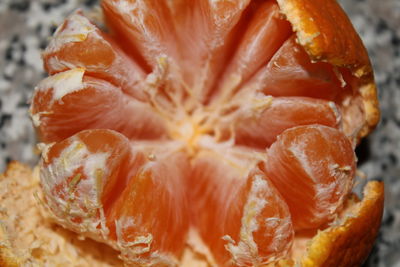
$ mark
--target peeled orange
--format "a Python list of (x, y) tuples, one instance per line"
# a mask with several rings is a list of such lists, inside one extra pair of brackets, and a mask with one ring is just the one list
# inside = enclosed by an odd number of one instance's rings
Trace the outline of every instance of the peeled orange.
[[(188, 245), (211, 264), (221, 266), (259, 266), (269, 264), (293, 264), (296, 260), (307, 266), (352, 266), (361, 262), (367, 254), (375, 237), (382, 209), (382, 186), (379, 182), (368, 185), (365, 200), (359, 205), (352, 194), (356, 169), (355, 147), (358, 141), (372, 130), (379, 118), (375, 86), (367, 53), (345, 14), (334, 0), (313, 1), (309, 0), (174, 1), (102, 0), (102, 6), (107, 29), (101, 29), (78, 11), (69, 16), (58, 29), (43, 55), (45, 69), (50, 75), (36, 87), (31, 106), (32, 119), (42, 142), (41, 182), (45, 203), (59, 224), (80, 234), (108, 244), (119, 251), (126, 264), (145, 266), (176, 266), (181, 264)], [(368, 241), (362, 247), (354, 238)], [(306, 253), (304, 243), (312, 240)], [(371, 222), (370, 231), (364, 226)]]

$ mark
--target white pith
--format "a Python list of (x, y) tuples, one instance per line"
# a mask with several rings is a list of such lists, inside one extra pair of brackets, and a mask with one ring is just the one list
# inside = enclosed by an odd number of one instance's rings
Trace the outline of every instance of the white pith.
[(190, 227), (188, 235), (187, 242), (187, 243), (192, 250), (196, 253), (198, 253), (206, 258), (207, 262), (210, 266), (218, 266), (214, 257), (208, 246), (206, 245), (199, 235), (197, 231), (197, 229), (191, 228)]
[(53, 38), (46, 49), (47, 52), (52, 53), (59, 51), (66, 44), (74, 42), (81, 42), (85, 41), (89, 34), (95, 33), (95, 27), (84, 17), (78, 14), (71, 14), (70, 18), (66, 24), (60, 26), (54, 34), (57, 38)]
[[(225, 248), (228, 250), (232, 257), (232, 261), (238, 266), (246, 266), (250, 263), (254, 266), (260, 266), (279, 259), (283, 256), (291, 244), (289, 244), (283, 250), (282, 245), (282, 240), (285, 240), (291, 232), (291, 222), (290, 218), (286, 218), (270, 217), (260, 221), (260, 217), (263, 210), (266, 206), (270, 205), (263, 195), (267, 192), (267, 194), (273, 194), (263, 175), (259, 174), (255, 174), (252, 181), (252, 185), (246, 202), (241, 220), (241, 227), (239, 236), (239, 240), (234, 240), (228, 235), (221, 237), (227, 242)], [(273, 241), (269, 244), (267, 248), (262, 248), (275, 252), (266, 257), (259, 254), (259, 247), (254, 239), (254, 233), (258, 231), (260, 226), (260, 223), (269, 229), (273, 229)]]
[[(50, 55), (62, 51), (63, 47), (69, 44), (76, 43), (84, 42), (89, 36), (96, 39), (101, 39), (101, 38), (94, 25), (85, 17), (78, 11), (69, 16), (67, 20), (63, 24), (58, 27), (45, 52), (42, 56)], [(48, 63), (53, 70), (57, 71), (57, 72), (75, 68), (80, 67), (60, 59), (56, 56), (49, 57)]]
[(80, 90), (84, 88), (84, 84), (83, 79), (85, 72), (85, 68), (75, 68), (70, 70), (59, 73), (49, 77), (40, 82), (37, 87), (39, 91), (45, 91), (51, 89), (53, 93), (52, 98), (53, 102), (61, 100), (64, 96)]
[[(108, 169), (106, 166), (106, 161), (108, 157), (108, 153), (90, 153), (82, 141), (75, 139), (68, 147), (63, 150), (58, 158), (53, 159), (50, 165), (46, 168), (41, 168), (41, 179), (43, 191), (45, 192), (46, 202), (49, 208), (59, 221), (80, 233), (98, 234), (100, 239), (108, 234), (108, 230), (105, 224), (105, 219), (100, 196), (101, 198), (103, 180), (108, 174)], [(58, 185), (63, 185), (60, 193), (63, 197), (58, 196), (53, 192)], [(73, 174), (84, 165), (83, 173)], [(83, 222), (77, 223), (72, 220), (79, 217)], [(67, 184), (67, 179), (73, 176), (72, 180)], [(47, 149), (43, 152), (46, 154)]]
[(263, 262), (259, 257), (258, 252), (258, 247), (253, 238), (253, 233), (257, 231), (259, 227), (257, 220), (257, 216), (259, 216), (265, 206), (268, 204), (266, 200), (256, 195), (264, 190), (268, 190), (266, 181), (258, 175), (255, 175), (247, 202), (244, 208), (244, 213), (241, 221), (240, 240), (236, 242), (226, 235), (223, 239), (229, 242), (224, 246), (231, 254), (234, 262), (239, 266), (243, 266), (245, 262), (251, 262), (255, 265), (259, 265)]
[[(169, 255), (155, 251), (151, 251), (151, 245), (153, 241), (153, 237), (150, 233), (146, 235), (140, 236), (136, 236), (133, 241), (125, 241), (125, 238), (123, 237), (124, 229), (130, 228), (135, 226), (134, 218), (130, 217), (121, 217), (119, 220), (115, 221), (116, 230), (117, 238), (115, 245), (120, 252), (121, 250), (121, 258), (127, 263), (138, 265), (148, 266), (151, 264), (165, 264), (168, 266), (172, 266), (176, 265), (177, 261), (173, 255)], [(140, 257), (144, 254), (150, 252), (150, 257), (146, 259), (147, 258)]]

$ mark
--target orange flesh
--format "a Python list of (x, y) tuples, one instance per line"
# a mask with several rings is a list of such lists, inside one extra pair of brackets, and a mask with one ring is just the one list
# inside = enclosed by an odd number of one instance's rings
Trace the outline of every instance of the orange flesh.
[[(60, 141), (82, 130), (100, 128), (111, 129), (122, 133), (130, 139), (150, 139), (161, 138), (165, 133), (165, 125), (162, 119), (148, 104), (139, 101), (122, 92), (121, 89), (104, 80), (85, 75), (83, 78), (83, 88), (64, 96), (61, 101), (51, 101), (55, 93), (53, 88), (47, 86), (42, 83), (38, 85), (36, 93), (34, 97), (35, 104), (32, 109), (33, 114), (44, 112), (41, 116), (41, 124), (39, 128), (39, 133), (43, 142), (49, 142)], [(54, 84), (53, 80), (58, 78), (57, 74), (48, 79), (51, 86)], [(95, 108), (102, 102), (102, 108), (101, 113)], [(121, 117), (120, 114), (133, 114), (131, 118), (126, 117)], [(140, 117), (133, 115), (141, 113)]]
[[(241, 266), (253, 266), (271, 261), (271, 256), (280, 257), (284, 255), (291, 245), (293, 235), (288, 208), (278, 193), (257, 165), (258, 163), (248, 150), (235, 148), (231, 150), (224, 151), (226, 154), (223, 162), (221, 152), (209, 151), (203, 151), (194, 159), (190, 184), (192, 189), (191, 196), (193, 225), (197, 228), (202, 238), (216, 257), (217, 262), (227, 265), (233, 261)], [(199, 212), (197, 211), (212, 210), (212, 212)]]
[(334, 128), (338, 128), (339, 124), (338, 111), (328, 101), (301, 97), (281, 97), (273, 100), (268, 108), (263, 111), (259, 115), (249, 116), (244, 111), (236, 120), (236, 143), (256, 147), (261, 149), (269, 146), (275, 141), (277, 136), (285, 130), (296, 126), (303, 125), (317, 124), (324, 125)]
[(319, 125), (312, 125), (308, 126), (300, 126), (289, 129), (279, 136), (277, 141), (267, 150), (267, 159), (265, 163), (265, 172), (275, 186), (279, 189), (290, 209), (295, 230), (314, 229), (320, 226), (337, 213), (343, 202), (347, 192), (352, 188), (352, 178), (355, 174), (355, 156), (350, 141), (341, 133), (335, 129)]
[[(147, 149), (151, 151), (145, 151), (134, 156), (142, 159), (143, 163), (138, 168), (137, 172), (133, 174), (121, 193), (117, 194), (117, 199), (107, 207), (105, 209), (107, 224), (110, 230), (110, 238), (124, 242), (137, 242), (138, 237), (147, 237), (151, 234), (152, 240), (151, 244), (140, 243), (135, 246), (140, 247), (151, 246), (151, 250), (158, 251), (166, 251), (172, 254), (180, 255), (184, 247), (184, 243), (182, 241), (185, 237), (188, 229), (187, 202), (184, 182), (188, 172), (188, 166), (183, 166), (187, 161), (185, 153), (179, 152), (172, 152), (164, 155), (155, 149)], [(156, 154), (157, 158), (151, 160), (145, 157), (151, 153)], [(147, 251), (144, 251), (144, 255), (139, 256), (144, 258), (149, 257)], [(114, 223), (119, 221), (118, 226)]]
[(211, 257), (222, 266), (238, 265), (251, 266), (286, 257), (290, 251), (295, 231), (317, 228), (327, 224), (342, 207), (343, 200), (351, 190), (355, 169), (355, 159), (352, 144), (343, 133), (340, 111), (336, 102), (345, 87), (341, 72), (327, 63), (312, 63), (303, 48), (297, 44), (289, 23), (281, 16), (276, 1), (240, 1), (236, 3), (213, 1), (195, 1), (189, 5), (183, 1), (165, 2), (152, 1), (104, 0), (103, 8), (112, 36), (103, 33), (79, 12), (72, 14), (59, 29), (43, 56), (46, 69), (52, 76), (39, 84), (34, 95), (31, 110), (35, 125), (43, 142), (51, 145), (43, 152), (42, 183), (49, 207), (66, 227), (108, 243), (120, 250), (127, 263), (162, 265), (175, 265), (185, 247), (190, 228), (194, 231), (211, 252)]
[(302, 47), (296, 43), (294, 34), (282, 46), (267, 65), (261, 69), (249, 83), (253, 86), (256, 86), (258, 90), (262, 90), (265, 94), (275, 96), (304, 96), (334, 100), (341, 90), (340, 74), (336, 73), (334, 67), (330, 64), (321, 62), (315, 63), (311, 63), (309, 57)]

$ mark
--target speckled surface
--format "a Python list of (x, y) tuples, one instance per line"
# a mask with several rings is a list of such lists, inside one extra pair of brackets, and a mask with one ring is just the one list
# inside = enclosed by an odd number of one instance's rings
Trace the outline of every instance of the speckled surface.
[[(365, 43), (369, 51), (375, 70), (375, 75), (379, 90), (379, 97), (381, 101), (382, 119), (376, 131), (362, 143), (357, 150), (360, 161), (360, 169), (368, 175), (369, 179), (381, 179), (385, 181), (386, 187), (386, 207), (381, 231), (373, 251), (365, 266), (390, 267), (400, 267), (400, 0), (343, 0), (342, 4), (347, 11)], [(97, 4), (97, 0), (0, 0), (0, 173), (4, 170), (6, 163), (12, 160), (17, 160), (33, 165), (37, 162), (37, 156), (34, 152), (35, 136), (28, 114), (29, 100), (35, 84), (45, 76), (40, 57), (40, 51), (46, 46), (49, 37), (65, 16), (78, 7), (87, 8)]]

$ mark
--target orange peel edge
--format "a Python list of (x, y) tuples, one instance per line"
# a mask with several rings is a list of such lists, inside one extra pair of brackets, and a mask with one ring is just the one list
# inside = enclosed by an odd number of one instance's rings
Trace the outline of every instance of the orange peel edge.
[[(357, 126), (355, 138), (358, 142), (375, 128), (379, 121), (380, 117), (380, 111), (377, 93), (377, 88), (374, 79), (371, 63), (366, 49), (348, 17), (336, 0), (323, 0), (319, 1), (299, 0), (277, 0), (282, 13), (291, 24), (293, 29), (297, 36), (298, 43), (302, 45), (312, 60), (316, 62), (321, 61), (328, 62), (337, 67), (343, 67), (349, 69), (353, 75), (358, 81), (357, 93), (361, 99), (364, 118)], [(344, 113), (344, 123), (351, 128), (354, 123), (354, 116), (350, 112)]]

